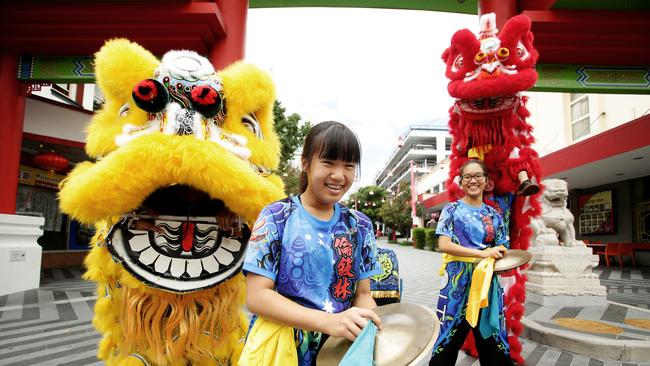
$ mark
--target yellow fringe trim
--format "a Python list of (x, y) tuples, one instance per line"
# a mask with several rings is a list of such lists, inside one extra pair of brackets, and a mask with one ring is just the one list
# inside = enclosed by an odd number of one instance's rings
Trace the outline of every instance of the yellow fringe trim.
[(371, 294), (373, 298), (400, 298), (400, 295), (399, 291), (395, 291), (391, 290), (392, 291), (384, 290), (378, 290), (376, 291), (371, 291)]

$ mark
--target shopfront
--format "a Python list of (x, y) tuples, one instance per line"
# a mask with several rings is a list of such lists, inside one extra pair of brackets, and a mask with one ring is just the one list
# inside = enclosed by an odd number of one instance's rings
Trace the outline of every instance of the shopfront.
[(81, 259), (87, 251), (90, 240), (94, 232), (94, 228), (80, 223), (71, 219), (59, 210), (58, 199), (59, 185), (63, 180), (68, 172), (78, 163), (89, 160), (83, 149), (83, 144), (29, 133), (24, 133), (21, 145), (21, 151), (16, 202), (16, 214), (20, 215), (40, 217), (44, 218), (43, 233), (36, 241), (43, 251), (42, 268), (77, 266), (81, 265)]

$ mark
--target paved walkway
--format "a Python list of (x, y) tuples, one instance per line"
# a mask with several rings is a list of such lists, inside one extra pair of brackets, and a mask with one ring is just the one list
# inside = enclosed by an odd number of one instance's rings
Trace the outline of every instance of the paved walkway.
[[(80, 280), (81, 271), (76, 269), (44, 270), (40, 289), (0, 296), (0, 365), (102, 365), (95, 358), (97, 344), (100, 337), (91, 324), (93, 306), (96, 298), (94, 284)], [(441, 280), (437, 273), (441, 261), (439, 253), (431, 252), (389, 244), (382, 240), (380, 245), (394, 250), (398, 256), (401, 276), (404, 280), (403, 300), (434, 308)], [(650, 268), (636, 271), (599, 268), (602, 283), (608, 287), (610, 300), (649, 308), (650, 303)], [(523, 354), (529, 366), (581, 366), (650, 366), (650, 363), (625, 363), (595, 359), (545, 346), (523, 339)], [(461, 353), (457, 365), (478, 366), (477, 360)]]
[[(442, 278), (438, 274), (441, 262), (441, 254), (387, 243), (384, 238), (378, 245), (395, 250), (399, 263), (400, 275), (404, 282), (402, 302), (414, 302), (434, 309)], [(599, 274), (602, 284), (608, 288), (608, 300), (648, 309), (650, 302), (650, 268), (632, 270), (628, 268), (621, 270), (616, 267), (598, 267), (594, 272)], [(636, 365), (650, 366), (650, 363), (619, 362), (608, 360), (601, 360), (538, 344), (522, 337), (522, 356), (530, 366), (629, 366)], [(650, 316), (648, 311), (610, 304), (608, 308), (601, 310), (600, 314), (589, 314), (592, 318), (597, 315), (599, 319), (624, 321), (626, 317), (637, 318)], [(545, 316), (539, 307), (527, 305), (527, 313), (543, 318), (574, 317), (590, 311), (578, 308), (567, 308), (551, 309), (552, 313)], [(650, 332), (637, 328), (624, 326), (624, 332), (618, 339), (650, 339)], [(461, 352), (456, 365), (470, 366), (479, 366), (478, 360)], [(584, 337), (584, 333), (575, 333), (576, 337)]]
[(103, 365), (96, 358), (97, 347), (100, 337), (91, 324), (95, 299), (95, 284), (81, 280), (81, 270), (44, 270), (40, 289), (0, 296), (0, 365), (22, 365), (26, 366), (37, 365)]

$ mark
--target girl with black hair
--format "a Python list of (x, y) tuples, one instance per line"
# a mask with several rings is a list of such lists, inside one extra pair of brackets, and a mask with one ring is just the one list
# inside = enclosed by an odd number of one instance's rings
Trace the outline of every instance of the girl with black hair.
[(364, 214), (341, 206), (338, 202), (353, 183), (361, 157), (360, 144), (353, 132), (342, 123), (330, 121), (314, 125), (306, 137), (302, 153), (301, 194), (271, 204), (262, 210), (255, 225), (249, 242), (243, 270), (247, 278), (247, 307), (254, 315), (251, 327), (260, 318), (293, 328), (299, 365), (315, 365), (318, 352), (329, 335), (354, 340), (370, 319), (381, 329), (380, 319), (371, 309), (377, 306), (370, 293), (370, 277), (381, 272), (376, 259), (376, 240), (373, 233), (373, 224)]
[(470, 310), (467, 303), (472, 299), (473, 281), (481, 278), (473, 276), (477, 259), (493, 258), (498, 259), (506, 255), (509, 244), (507, 227), (501, 215), (497, 210), (483, 202), (484, 191), (488, 182), (487, 169), (481, 160), (469, 160), (460, 167), (460, 185), (465, 195), (457, 201), (447, 204), (443, 209), (436, 230), (439, 248), (443, 255), (443, 267), (440, 271), (443, 281), (438, 299), (436, 312), (441, 325), (439, 334), (429, 366), (451, 366), (455, 365), (459, 351), (471, 329), (482, 366), (503, 366), (512, 365), (507, 337), (503, 304), (503, 290), (496, 275), (490, 278), (486, 275), (490, 287), (488, 294), (487, 307), (474, 307)]

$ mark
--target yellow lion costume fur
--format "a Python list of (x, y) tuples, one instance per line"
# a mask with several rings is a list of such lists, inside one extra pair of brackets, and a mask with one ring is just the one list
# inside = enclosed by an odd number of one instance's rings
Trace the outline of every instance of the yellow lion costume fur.
[(244, 299), (244, 279), (240, 273), (251, 225), (263, 206), (284, 196), (282, 181), (271, 172), (278, 166), (280, 144), (273, 127), (272, 112), (274, 89), (270, 76), (254, 66), (238, 62), (217, 73), (208, 60), (191, 51), (170, 51), (159, 60), (141, 46), (121, 38), (107, 42), (95, 56), (97, 82), (106, 99), (103, 109), (96, 113), (88, 127), (87, 153), (98, 161), (79, 163), (62, 184), (60, 198), (61, 209), (79, 221), (94, 224), (97, 229), (90, 252), (85, 260), (85, 278), (98, 283), (94, 325), (103, 335), (97, 356), (111, 365), (235, 365), (241, 351), (248, 321), (242, 310)]

